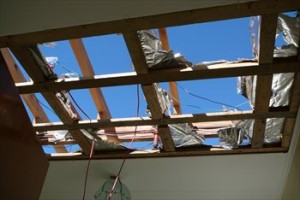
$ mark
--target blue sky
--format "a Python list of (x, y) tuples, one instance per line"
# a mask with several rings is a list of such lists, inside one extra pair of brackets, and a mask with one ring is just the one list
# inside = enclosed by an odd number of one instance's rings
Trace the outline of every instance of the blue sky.
[[(239, 58), (253, 58), (252, 52), (249, 28), (250, 18), (241, 18), (237, 19), (173, 27), (167, 28), (170, 48), (176, 53), (181, 53), (186, 59), (194, 64), (205, 61), (213, 61), (223, 59), (233, 61)], [(215, 79), (196, 81), (182, 81), (177, 83), (182, 86), (178, 88), (183, 113), (193, 113), (222, 112), (223, 106), (199, 99), (187, 94), (181, 87), (193, 93), (213, 100), (234, 106), (242, 104), (240, 108), (244, 110), (249, 110), (250, 108), (245, 98), (237, 93), (237, 87), (236, 77), (231, 78)], [(121, 33), (112, 35), (98, 36), (83, 39), (87, 51), (96, 74), (105, 74), (125, 72), (133, 71), (130, 57)], [(136, 117), (137, 96), (135, 84), (130, 86), (122, 86), (102, 88), (103, 92), (113, 118), (126, 117)], [(54, 68), (54, 72), (59, 75), (71, 71), (81, 74), (78, 64), (68, 41), (58, 41), (54, 47), (40, 46), (42, 53), (47, 57), (51, 56), (58, 57), (60, 65)], [(97, 115), (97, 111), (89, 92), (86, 88), (85, 90), (72, 90), (71, 92), (77, 102), (81, 107), (92, 119), (96, 119)], [(145, 112), (146, 108), (146, 101), (140, 88), (140, 116), (148, 116)], [(43, 107), (51, 121), (59, 121), (58, 118), (50, 109)], [(45, 105), (49, 107), (41, 95), (37, 94), (38, 99)], [(162, 83), (163, 88), (168, 89), (168, 84)], [(81, 114), (82, 119), (88, 119), (82, 113)], [(29, 113), (31, 120), (33, 120), (33, 116)]]
[[(252, 58), (252, 54), (249, 29), (249, 18), (238, 19), (206, 23), (189, 25), (167, 28), (170, 47), (175, 53), (179, 52), (188, 60), (194, 64), (205, 61), (224, 60), (235, 60), (239, 58)], [(86, 48), (96, 74), (106, 74), (132, 71), (131, 60), (124, 41), (122, 35), (112, 35), (98, 36), (83, 39)], [(236, 77), (231, 78), (217, 79), (195, 81), (186, 81), (178, 82), (180, 86), (191, 92), (219, 102), (235, 106), (244, 103), (240, 108), (243, 109), (250, 109), (244, 97), (237, 93), (236, 84)], [(103, 88), (102, 89), (113, 117), (134, 117), (136, 112), (137, 99), (136, 94), (136, 86), (133, 85), (129, 86), (122, 86)], [(60, 41), (53, 47), (46, 47), (41, 45), (40, 48), (46, 57), (53, 56), (58, 57), (59, 63), (63, 66), (57, 66), (53, 69), (57, 74), (68, 73), (66, 68), (81, 75), (78, 65), (68, 41)], [(178, 87), (183, 113), (196, 113), (215, 112), (222, 111), (222, 105), (215, 104), (191, 96), (182, 89)], [(76, 99), (78, 103), (91, 118), (96, 118), (97, 112), (88, 90), (72, 90), (72, 94)], [(140, 93), (141, 105), (140, 116), (145, 116), (146, 103), (141, 91)], [(46, 111), (52, 121), (60, 121), (57, 117), (47, 109)], [(168, 89), (167, 83), (161, 83), (162, 88)], [(46, 104), (41, 96), (37, 95), (39, 99)], [(87, 119), (83, 114), (82, 118)]]

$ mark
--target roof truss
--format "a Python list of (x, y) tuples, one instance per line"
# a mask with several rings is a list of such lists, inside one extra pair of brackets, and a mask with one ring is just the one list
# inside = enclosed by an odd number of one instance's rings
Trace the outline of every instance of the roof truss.
[[(145, 17), (140, 17), (115, 21), (98, 23), (23, 34), (0, 37), (0, 47), (9, 47), (34, 82), (27, 82), (15, 66), (14, 60), (7, 49), (2, 49), (1, 52), (13, 76), (17, 87), (34, 115), (36, 122), (33, 126), (36, 131), (68, 129), (75, 140), (69, 143), (78, 143), (83, 150), (83, 154), (66, 154), (54, 155), (49, 159), (87, 159), (92, 144), (84, 135), (80, 129), (103, 127), (108, 134), (107, 140), (111, 142), (127, 141), (132, 135), (122, 139), (119, 127), (157, 125), (157, 131), (163, 143), (165, 152), (135, 153), (130, 154), (129, 157), (150, 157), (173, 156), (226, 154), (282, 152), (288, 151), (300, 99), (300, 79), (299, 58), (273, 59), (274, 41), (278, 14), (282, 12), (300, 10), (300, 3), (292, 0), (280, 1), (271, 0), (267, 1), (258, 1), (178, 12)], [(165, 27), (260, 15), (261, 14), (259, 62), (238, 63), (215, 65), (205, 69), (165, 70), (149, 71), (138, 36), (136, 31), (154, 28), (159, 28), (160, 37), (164, 49), (169, 50), (168, 38)], [(243, 76), (247, 75), (258, 75), (254, 112), (250, 111), (223, 113), (210, 113), (183, 115), (179, 103), (173, 103), (177, 115), (169, 116), (165, 115), (158, 101), (154, 83), (165, 82), (170, 82), (170, 89), (173, 97), (179, 99), (175, 81), (208, 79), (226, 77)], [(252, 145), (228, 151), (203, 147), (180, 149), (176, 149), (167, 125), (174, 123), (202, 123), (215, 121), (238, 120), (243, 119), (255, 119), (253, 140)], [(99, 35), (111, 34), (112, 33), (123, 33), (125, 41), (135, 68), (135, 72), (107, 75), (95, 75), (94, 71), (83, 43), (80, 38)], [(36, 59), (36, 55), (41, 56), (36, 44), (40, 43), (67, 39), (69, 40), (83, 74), (85, 78), (72, 78), (64, 80), (47, 79), (41, 68), (40, 64)], [(153, 118), (128, 118), (116, 119), (112, 118), (101, 90), (102, 87), (141, 84)], [(77, 119), (72, 118), (64, 106), (57, 98), (55, 94), (57, 91), (89, 88), (100, 117), (90, 121), (82, 120), (72, 104), (71, 107), (78, 117)], [(282, 108), (273, 108), (269, 107), (272, 79), (273, 73), (286, 73), (295, 72), (293, 88), (289, 106)], [(263, 143), (266, 122), (266, 118), (285, 118), (281, 144), (267, 145)], [(41, 93), (61, 120), (61, 122), (50, 122), (32, 93)], [(97, 152), (94, 158), (121, 158), (125, 152)], [(150, 134), (142, 138), (137, 137), (137, 140), (152, 140), (155, 136)], [(57, 147), (66, 143), (55, 144), (50, 141), (46, 144), (52, 144)]]

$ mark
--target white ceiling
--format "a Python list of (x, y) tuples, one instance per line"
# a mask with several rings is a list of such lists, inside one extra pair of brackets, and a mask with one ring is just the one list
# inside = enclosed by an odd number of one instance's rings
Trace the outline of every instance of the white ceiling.
[[(154, 200), (158, 199), (162, 200), (219, 199), (236, 199), (240, 200), (247, 199), (255, 200), (268, 199), (281, 199), (284, 188), (295, 151), (297, 142), (299, 142), (300, 126), (300, 112), (298, 113), (289, 153), (253, 154), (213, 156), (167, 158), (135, 159), (127, 160), (120, 178), (128, 187), (134, 200)], [(50, 166), (41, 196), (41, 200), (66, 199), (82, 199), (85, 172), (88, 161), (51, 161)], [(87, 199), (93, 199), (93, 196), (97, 190), (109, 177), (117, 174), (122, 160), (92, 160), (90, 168), (87, 187)]]
[[(263, 154), (220, 156), (191, 157), (175, 158), (137, 159), (128, 160), (125, 165), (121, 180), (127, 185), (131, 192), (133, 199), (141, 200), (160, 199), (168, 200), (193, 199), (279, 199), (286, 168), (287, 154), (278, 153), (276, 154)], [(85, 172), (87, 161), (51, 161), (48, 173), (41, 199), (82, 199)], [(121, 164), (121, 160), (94, 160), (91, 164), (87, 188), (87, 199), (93, 199), (94, 192), (111, 176), (116, 175)]]

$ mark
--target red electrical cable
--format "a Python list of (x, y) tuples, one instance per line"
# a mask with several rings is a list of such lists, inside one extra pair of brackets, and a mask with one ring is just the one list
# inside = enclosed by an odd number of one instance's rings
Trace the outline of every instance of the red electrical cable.
[[(118, 181), (120, 177), (120, 175), (123, 169), (125, 163), (127, 159), (128, 154), (129, 155), (131, 147), (135, 139), (137, 130), (137, 126), (135, 126), (134, 136), (133, 137), (130, 143), (128, 148), (128, 152), (126, 153), (124, 157), (120, 168), (116, 177), (113, 185), (111, 191), (110, 191), (108, 200), (112, 200), (112, 196)], [(137, 84), (137, 111), (136, 115), (138, 118), (139, 114), (140, 104), (139, 91), (139, 87)]]
[(83, 198), (81, 199), (85, 200), (86, 190), (88, 176), (90, 164), (91, 159), (93, 154), (94, 148), (95, 138), (93, 138), (92, 145), (91, 144), (91, 149), (88, 162), (86, 169), (85, 178), (84, 185), (84, 189)]

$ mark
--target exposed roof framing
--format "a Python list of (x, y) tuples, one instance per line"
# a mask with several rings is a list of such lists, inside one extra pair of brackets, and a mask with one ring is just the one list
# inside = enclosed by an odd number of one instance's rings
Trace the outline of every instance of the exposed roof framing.
[[(16, 47), (10, 47), (10, 48), (16, 57), (20, 62), (34, 82), (43, 82), (47, 81), (47, 80), (43, 72), (41, 67), (33, 54), (38, 55), (42, 54), (39, 52), (33, 52), (26, 46), (18, 46)], [(54, 92), (44, 92), (40, 94), (42, 94), (45, 99), (55, 112), (62, 122), (71, 124), (77, 121), (71, 117), (66, 108), (56, 96)], [(74, 139), (78, 142), (84, 153), (88, 154), (90, 150), (91, 143), (84, 135), (80, 130), (71, 130), (70, 133)], [(38, 51), (38, 48), (33, 48), (37, 51)], [(77, 114), (78, 118), (80, 119), (78, 112)], [(74, 106), (72, 111), (75, 111)]]
[[(1, 50), (10, 69), (17, 87), (31, 110), (38, 123), (33, 124), (34, 131), (61, 130), (69, 130), (74, 140), (63, 142), (59, 145), (78, 143), (82, 149), (84, 153), (52, 155), (49, 159), (86, 159), (91, 147), (91, 141), (82, 133), (81, 129), (101, 129), (97, 134), (112, 133), (107, 137), (108, 141), (116, 142), (129, 141), (133, 136), (134, 126), (139, 126), (140, 133), (136, 136), (136, 141), (151, 141), (158, 131), (165, 151), (154, 150), (150, 152), (143, 153), (133, 152), (127, 158), (179, 156), (214, 155), (227, 154), (254, 153), (283, 152), (288, 151), (300, 99), (300, 61), (299, 57), (281, 58), (273, 59), (273, 53), (278, 14), (289, 11), (300, 10), (300, 2), (292, 0), (279, 1), (275, 0), (267, 1), (255, 1), (215, 7), (175, 12), (145, 17), (141, 17), (69, 27), (23, 34), (0, 37), (0, 47), (9, 47), (31, 78), (32, 82), (27, 82), (15, 66), (13, 59), (6, 48)], [(137, 31), (158, 28), (163, 49), (169, 50), (169, 46), (167, 34), (165, 27), (252, 16), (261, 15), (259, 50), (258, 62), (230, 63), (211, 65), (206, 68), (149, 70)], [(257, 82), (254, 111), (237, 111), (217, 113), (182, 114), (179, 102), (174, 99), (174, 115), (168, 116), (162, 110), (155, 87), (155, 83), (170, 82), (171, 95), (178, 101), (179, 97), (175, 81), (196, 80), (242, 76), (257, 75)], [(251, 145), (245, 146), (230, 150), (225, 150), (221, 148), (213, 148), (205, 146), (176, 149), (168, 124), (188, 123), (198, 127), (204, 127), (203, 123), (214, 122), (210, 128), (215, 132), (207, 137), (215, 137), (217, 128), (225, 121), (232, 120), (243, 120), (246, 119), (254, 119), (254, 131)], [(136, 72), (102, 75), (95, 74), (82, 40), (77, 38), (102, 35), (122, 32)], [(112, 118), (104, 97), (100, 88), (111, 86), (130, 85), (141, 84), (152, 117)], [(40, 65), (46, 65), (37, 59), (43, 57), (37, 46), (38, 43), (49, 42), (58, 40), (69, 40), (84, 77), (82, 78), (56, 79)], [(72, 118), (65, 107), (55, 95), (58, 91), (89, 88), (100, 118), (89, 120), (82, 120), (72, 105), (70, 105), (79, 118)], [(295, 73), (290, 102), (288, 106), (276, 108), (269, 106), (273, 73)], [(264, 144), (264, 138), (267, 118), (286, 118), (282, 132), (282, 140), (280, 144)], [(61, 122), (50, 122), (33, 94), (37, 92), (41, 93), (61, 120)], [(124, 157), (124, 152), (104, 152), (98, 151), (93, 158), (120, 158)], [(148, 125), (157, 125), (156, 130), (151, 130)], [(43, 141), (43, 144), (55, 144)]]
[[(32, 113), (34, 117), (35, 123), (45, 123), (50, 122), (49, 118), (48, 117), (41, 106), (38, 100), (34, 94), (23, 94), (22, 97), (30, 110)], [(0, 50), (2, 54), (10, 72), (15, 83), (23, 82), (27, 81), (23, 75), (10, 52), (8, 48), (4, 48)], [(66, 148), (62, 145), (55, 145), (54, 147), (57, 153), (63, 153), (67, 152)]]

